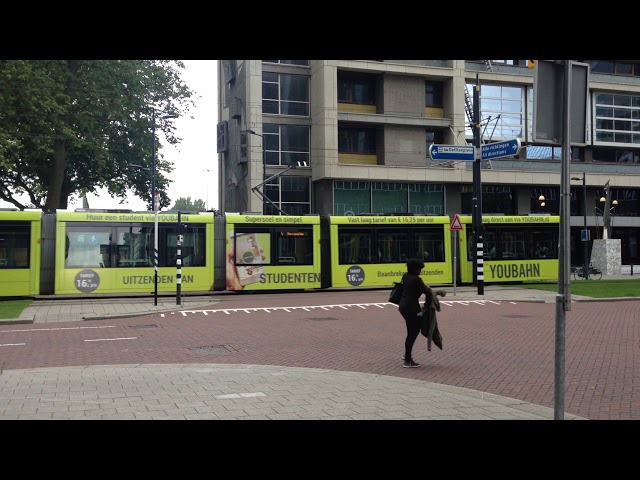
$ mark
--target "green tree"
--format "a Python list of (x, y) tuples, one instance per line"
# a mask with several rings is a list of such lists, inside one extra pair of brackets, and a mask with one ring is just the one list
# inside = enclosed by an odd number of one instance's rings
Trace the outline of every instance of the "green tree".
[(172, 209), (174, 211), (183, 211), (198, 212), (202, 212), (206, 211), (206, 205), (204, 200), (200, 199), (194, 200), (192, 203), (191, 197), (179, 197), (176, 201)]
[[(167, 115), (186, 115), (194, 104), (194, 94), (180, 78), (180, 73), (185, 67), (181, 61), (157, 60), (0, 60), (0, 198), (21, 208), (33, 207), (51, 211), (67, 208), (69, 198), (106, 188), (110, 195), (125, 201), (129, 188), (135, 196), (147, 200), (151, 210), (152, 131), (156, 133), (156, 188), (160, 195), (159, 205), (164, 208), (171, 203), (165, 191), (171, 181), (162, 174), (173, 171), (173, 164), (164, 160), (158, 134), (163, 131), (167, 144), (176, 145), (180, 143), (170, 120), (161, 118)], [(25, 205), (18, 198), (27, 194), (31, 204)], [(130, 167), (134, 164), (143, 165), (144, 169)]]

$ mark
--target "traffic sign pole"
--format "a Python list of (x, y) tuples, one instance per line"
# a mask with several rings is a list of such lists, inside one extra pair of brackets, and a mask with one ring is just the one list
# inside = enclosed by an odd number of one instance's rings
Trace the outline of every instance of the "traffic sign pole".
[(474, 140), (475, 152), (475, 158), (473, 166), (473, 181), (474, 203), (473, 207), (474, 219), (473, 223), (474, 227), (474, 241), (476, 245), (474, 256), (474, 263), (475, 267), (474, 278), (477, 284), (478, 291), (478, 295), (484, 295), (484, 285), (483, 244), (482, 221), (482, 202), (481, 179), (481, 149), (480, 126), (480, 113), (479, 109), (480, 99), (480, 87), (479, 76), (477, 73), (476, 78), (476, 84), (474, 88), (473, 103), (473, 123), (472, 128)]
[(453, 230), (453, 294), (455, 297), (456, 293), (456, 280), (457, 262), (457, 258), (456, 254), (457, 248), (457, 230)]

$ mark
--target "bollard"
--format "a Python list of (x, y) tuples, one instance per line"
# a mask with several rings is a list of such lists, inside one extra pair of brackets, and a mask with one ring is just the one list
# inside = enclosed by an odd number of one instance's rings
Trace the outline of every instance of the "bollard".
[(630, 275), (633, 276), (633, 264), (631, 264), (631, 266)]

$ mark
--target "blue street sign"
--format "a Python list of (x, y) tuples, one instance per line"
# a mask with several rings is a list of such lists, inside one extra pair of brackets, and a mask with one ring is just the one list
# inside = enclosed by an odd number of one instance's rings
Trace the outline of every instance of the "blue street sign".
[(521, 146), (520, 139), (516, 139), (482, 145), (481, 148), (481, 160), (487, 160), (516, 155), (519, 153)]
[(474, 161), (474, 146), (439, 145), (433, 144), (429, 148), (429, 153), (432, 159), (437, 160), (471, 161)]

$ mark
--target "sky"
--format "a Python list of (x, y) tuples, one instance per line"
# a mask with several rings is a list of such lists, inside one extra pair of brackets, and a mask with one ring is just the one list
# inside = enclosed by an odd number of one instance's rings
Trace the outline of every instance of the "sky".
[[(172, 120), (176, 129), (176, 136), (182, 139), (181, 143), (175, 147), (166, 143), (161, 133), (158, 138), (163, 147), (164, 158), (174, 164), (174, 171), (166, 175), (173, 181), (168, 188), (168, 195), (172, 206), (179, 197), (190, 197), (192, 202), (198, 199), (203, 200), (208, 208), (218, 208), (217, 167), (217, 60), (182, 60), (187, 68), (181, 72), (182, 79), (195, 94), (196, 100), (188, 115)], [(147, 210), (147, 203), (132, 193), (128, 193), (126, 203), (120, 204), (120, 198), (113, 198), (105, 191), (101, 190), (98, 195), (88, 194), (89, 207), (93, 209), (129, 209), (137, 211)], [(68, 209), (82, 208), (82, 200), (70, 200)], [(0, 208), (16, 207), (0, 200)], [(28, 198), (21, 198), (27, 203)]]

